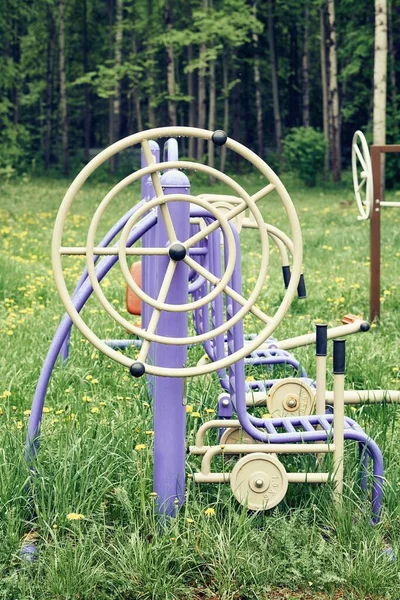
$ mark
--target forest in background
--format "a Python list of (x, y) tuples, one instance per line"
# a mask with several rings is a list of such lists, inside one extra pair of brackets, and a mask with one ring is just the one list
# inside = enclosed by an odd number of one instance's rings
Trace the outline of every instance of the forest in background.
[[(314, 128), (325, 142), (325, 174), (338, 182), (343, 167), (349, 165), (351, 137), (359, 127), (372, 139), (375, 8), (372, 0), (138, 0), (3, 0), (0, 16), (0, 175), (8, 177), (20, 172), (42, 173), (49, 170), (66, 175), (75, 171), (99, 150), (122, 137), (146, 128), (170, 125), (186, 125), (211, 129), (222, 128), (232, 137), (256, 151), (276, 169), (280, 167), (285, 137), (295, 128), (307, 128), (302, 139), (313, 148), (315, 138), (308, 133)], [(398, 91), (397, 85), (400, 53), (400, 0), (388, 0), (387, 143), (399, 142)], [(214, 164), (213, 150), (201, 140), (189, 140), (181, 153)], [(119, 165), (112, 161), (110, 171), (115, 172)], [(220, 168), (224, 169), (225, 156), (222, 152)]]

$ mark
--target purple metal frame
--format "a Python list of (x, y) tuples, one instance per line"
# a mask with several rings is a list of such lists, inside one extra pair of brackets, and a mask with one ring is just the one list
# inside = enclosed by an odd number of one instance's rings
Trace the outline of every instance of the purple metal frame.
[[(154, 489), (157, 493), (159, 513), (173, 517), (184, 500), (186, 439), (185, 381), (181, 379), (154, 377), (149, 383), (154, 402)], [(225, 371), (219, 373), (222, 385), (227, 390), (242, 427), (255, 440), (272, 443), (301, 443), (330, 440), (334, 434), (332, 430), (333, 415), (325, 415), (266, 420), (248, 414), (246, 404), (246, 391), (250, 386), (245, 380), (245, 360), (255, 364), (287, 364), (299, 370), (299, 363), (289, 354), (274, 348), (272, 339), (270, 347), (232, 365)], [(42, 369), (33, 400), (26, 443), (26, 459), (31, 466), (38, 448), (41, 421), (45, 397), (52, 370), (60, 350), (64, 359), (68, 356), (68, 341), (72, 323), (69, 315), (64, 315), (52, 342)], [(373, 460), (372, 508), (375, 521), (379, 519), (382, 495), (383, 463), (379, 448), (354, 421), (346, 418), (344, 438), (359, 442), (360, 451)], [(186, 303), (189, 292), (197, 299), (207, 293), (210, 285), (188, 269), (182, 261), (177, 266), (166, 300), (170, 304)], [(206, 331), (219, 325), (225, 317), (229, 320), (241, 307), (227, 295), (225, 305), (221, 294), (214, 301), (195, 312), (194, 321), (198, 332)], [(143, 245), (160, 247), (168, 241), (163, 220), (158, 218), (158, 211), (154, 210), (143, 218), (132, 230), (128, 239), (128, 247), (141, 238)], [(239, 351), (246, 342), (243, 329), (243, 322), (239, 321), (224, 335), (217, 336), (205, 344), (206, 351), (213, 360), (224, 357), (226, 341), (229, 354)], [(216, 217), (199, 209), (191, 211), (188, 202), (172, 202), (169, 208), (177, 236), (182, 241), (188, 238), (191, 229), (190, 216), (200, 216), (210, 222)], [(169, 258), (143, 256), (143, 291), (155, 298), (161, 286)], [(222, 272), (220, 233), (218, 229), (194, 251), (198, 256), (198, 261), (220, 277)], [(185, 366), (188, 348), (182, 346), (172, 346), (156, 343), (149, 357), (157, 365), (167, 367)], [(162, 311), (156, 332), (162, 336), (187, 336), (188, 322), (186, 313)], [(189, 180), (182, 172), (171, 168), (160, 177), (164, 194), (188, 194), (190, 190)], [(93, 291), (85, 269), (73, 295), (73, 303), (79, 313)], [(239, 235), (231, 224), (236, 246), (237, 261), (230, 283), (233, 289), (241, 293), (241, 268)], [(98, 261), (96, 268), (97, 277), (100, 282), (117, 261), (119, 256), (108, 256)], [(132, 213), (139, 207), (140, 203), (121, 218), (102, 240), (101, 245), (108, 245), (125, 224)], [(155, 197), (151, 179), (147, 178), (142, 183), (142, 196), (145, 201)], [(153, 309), (144, 303), (142, 316), (144, 327), (148, 324)], [(176, 145), (169, 143), (166, 147), (167, 156), (176, 158)], [(159, 161), (159, 145), (152, 141), (151, 148), (155, 161)], [(366, 484), (365, 470), (368, 461), (364, 458), (363, 488)], [(268, 386), (272, 379), (251, 384)], [(225, 269), (228, 258), (225, 244), (224, 265)], [(277, 426), (286, 432), (277, 432)]]

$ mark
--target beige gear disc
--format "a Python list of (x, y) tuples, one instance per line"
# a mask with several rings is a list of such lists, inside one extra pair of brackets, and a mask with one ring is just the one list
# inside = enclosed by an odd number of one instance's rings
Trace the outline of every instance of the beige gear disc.
[(235, 444), (255, 444), (256, 442), (249, 434), (239, 427), (226, 428), (220, 440), (220, 445)]
[(287, 378), (275, 383), (271, 388), (267, 400), (268, 410), (272, 417), (304, 416), (313, 414), (315, 410), (315, 391), (307, 384), (300, 379), (292, 378)]
[(231, 474), (230, 482), (232, 491), (235, 497), (241, 505), (245, 506), (250, 510), (256, 511), (267, 510), (272, 508), (279, 504), (286, 494), (288, 486), (288, 479), (286, 471), (281, 462), (274, 456), (259, 452), (246, 455), (237, 462)]

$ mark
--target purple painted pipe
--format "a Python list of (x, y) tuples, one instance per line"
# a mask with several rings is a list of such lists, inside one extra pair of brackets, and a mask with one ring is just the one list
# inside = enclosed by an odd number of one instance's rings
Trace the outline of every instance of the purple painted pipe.
[[(39, 438), (40, 426), (45, 398), (50, 377), (62, 345), (73, 324), (68, 314), (65, 313), (54, 337), (43, 365), (42, 370), (36, 388), (32, 404), (28, 427), (26, 442), (26, 459), (29, 464), (34, 457), (37, 449)], [(129, 236), (127, 243), (128, 247), (132, 245), (146, 232), (156, 224), (157, 218), (153, 213), (143, 218), (141, 222), (133, 229)], [(75, 308), (79, 312), (89, 298), (93, 291), (90, 280), (86, 280), (79, 290), (73, 300)], [(118, 260), (118, 255), (106, 257), (99, 262), (96, 268), (96, 274), (100, 282)]]
[[(175, 516), (179, 508), (184, 503), (185, 484), (186, 432), (185, 380), (181, 378), (155, 377), (153, 382), (154, 432), (154, 490), (157, 494), (157, 506), (160, 514), (166, 516)], [(186, 312), (177, 312), (161, 311), (156, 334), (172, 337), (186, 337), (188, 333), (188, 317)], [(157, 366), (176, 368), (185, 366), (187, 358), (187, 346), (174, 346), (157, 343), (154, 346), (154, 361)], [(182, 260), (177, 265), (165, 302), (180, 305), (188, 302), (188, 282), (189, 268)], [(189, 236), (190, 206), (188, 202), (170, 202), (168, 207), (178, 240), (171, 241), (185, 241)], [(190, 194), (190, 184), (188, 178), (180, 170), (167, 170), (161, 177), (161, 184), (165, 195), (172, 194)], [(161, 286), (166, 270), (171, 259), (167, 256), (158, 256), (156, 262), (156, 269), (151, 274), (156, 286), (156, 296)], [(159, 218), (155, 231), (155, 241), (157, 247), (165, 246), (168, 241), (163, 219)]]

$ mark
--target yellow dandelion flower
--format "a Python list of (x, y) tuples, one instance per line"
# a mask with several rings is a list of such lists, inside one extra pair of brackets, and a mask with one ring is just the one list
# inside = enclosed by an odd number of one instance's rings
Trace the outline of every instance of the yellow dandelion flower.
[(11, 396), (12, 395), (10, 391), (9, 390), (5, 390), (2, 395), (3, 398), (6, 398)]
[(204, 512), (206, 516), (211, 517), (209, 516), (214, 516), (215, 514), (215, 509), (210, 507), (208, 508), (207, 508)]
[(149, 496), (152, 497), (156, 497), (158, 496), (157, 492), (150, 492)]
[(29, 409), (25, 410), (23, 414), (26, 416), (30, 416), (31, 412), (31, 411), (32, 410)]
[(83, 401), (86, 402), (92, 402), (92, 398), (90, 396), (84, 395), (82, 398)]
[(22, 421), (18, 421), (16, 424), (17, 429), (19, 429), (19, 430), (23, 428), (23, 423)]
[(98, 384), (99, 382), (99, 380), (98, 379), (94, 379), (94, 377), (91, 381), (92, 384)]
[(193, 409), (194, 408), (190, 405), (186, 405), (186, 413), (192, 413)]
[(96, 406), (92, 407), (90, 412), (94, 414), (96, 414), (100, 412), (100, 408)]
[(190, 518), (186, 518), (187, 523), (189, 524), (193, 524), (194, 522), (194, 520)]
[(206, 408), (205, 411), (207, 414), (213, 414), (215, 412), (214, 409), (208, 408)]
[(263, 419), (267, 419), (271, 418), (271, 414), (267, 413), (263, 414), (262, 417)]
[(135, 446), (135, 450), (138, 451), (144, 450), (146, 447), (146, 445), (144, 444), (138, 444)]
[(155, 435), (154, 434), (154, 431), (152, 430), (149, 430), (145, 431), (145, 434), (151, 436)]
[(52, 412), (53, 409), (49, 407), (43, 407), (43, 413), (48, 413)]
[[(90, 375), (88, 375), (84, 378), (88, 381), (92, 380), (93, 378), (93, 376), (89, 374)], [(82, 341), (87, 341), (85, 340), (84, 340)]]
[(74, 520), (81, 520), (85, 518), (85, 516), (84, 515), (80, 513), (76, 513), (72, 512), (73, 513), (68, 513), (66, 516), (67, 520), (73, 521)]
[(196, 411), (195, 411), (191, 413), (191, 416), (195, 418), (200, 417), (200, 413)]

